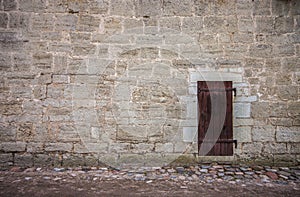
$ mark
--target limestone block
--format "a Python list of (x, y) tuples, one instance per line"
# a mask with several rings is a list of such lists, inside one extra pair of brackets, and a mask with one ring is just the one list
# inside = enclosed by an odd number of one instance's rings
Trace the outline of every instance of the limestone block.
[(234, 98), (234, 101), (237, 102), (253, 102), (257, 101), (257, 96), (238, 96)]
[(271, 5), (272, 14), (276, 16), (287, 16), (289, 12), (290, 8), (290, 6), (289, 2), (283, 1), (273, 1), (272, 0)]
[(294, 165), (295, 165), (295, 159), (296, 159), (295, 155), (289, 154), (279, 154), (277, 155), (278, 154), (274, 155), (274, 163), (275, 163), (281, 166)]
[(33, 127), (33, 123), (24, 123), (20, 124), (18, 128), (17, 133), (16, 139), (19, 141), (28, 141), (32, 139), (33, 139), (34, 135)]
[(117, 161), (119, 166), (120, 165), (122, 167), (128, 167), (132, 166), (130, 167), (137, 166), (143, 166), (146, 160), (145, 159), (145, 155), (143, 154), (121, 154)]
[(146, 127), (135, 125), (119, 125), (117, 132), (117, 138), (118, 140), (127, 141), (146, 141), (147, 139), (147, 130), (144, 128)]
[(278, 86), (277, 89), (277, 94), (280, 99), (284, 101), (291, 100), (298, 100), (298, 86)]
[(18, 153), (14, 155), (14, 164), (15, 166), (26, 167), (32, 167), (33, 165), (33, 156), (32, 154), (24, 153), (20, 154), (22, 153)]
[(276, 132), (276, 141), (279, 142), (300, 142), (300, 128), (298, 127), (288, 127), (278, 126)]
[(198, 1), (194, 1), (194, 7), (196, 16), (202, 16), (209, 15), (211, 13), (210, 6), (210, 2), (205, 0), (196, 0)]
[(270, 107), (268, 102), (259, 102), (255, 103), (252, 103), (251, 108), (251, 117), (256, 118), (264, 118), (269, 117), (270, 113)]
[(299, 10), (300, 6), (300, 2), (298, 1), (294, 1), (291, 3), (290, 12), (291, 10), (291, 14), (296, 15), (300, 15), (300, 11)]
[(151, 152), (154, 150), (154, 144), (148, 143), (138, 143), (136, 144), (131, 144), (130, 148), (130, 152), (134, 153), (138, 153), (143, 154)]
[(285, 143), (265, 143), (263, 148), (263, 152), (269, 154), (281, 154), (288, 153), (288, 151), (287, 144)]
[(33, 31), (50, 31), (54, 29), (54, 22), (53, 24), (54, 19), (54, 15), (50, 14), (34, 14), (31, 19), (32, 21), (32, 27)]
[(294, 24), (294, 20), (293, 17), (277, 17), (276, 16), (275, 21), (274, 27), (276, 32), (281, 33), (292, 33), (293, 31)]
[(183, 141), (186, 142), (197, 142), (198, 138), (198, 127), (183, 127)]
[(61, 166), (56, 164), (59, 164), (59, 162), (58, 158), (56, 158), (56, 162), (54, 162), (55, 158), (54, 155), (52, 158), (50, 155), (44, 154), (34, 154), (33, 160), (34, 164), (34, 166), (38, 166), (40, 167), (45, 166), (49, 166), (49, 167), (53, 165), (57, 166), (55, 167)]
[(248, 156), (259, 155), (261, 153), (263, 146), (263, 144), (259, 142), (254, 142), (250, 143), (244, 143), (242, 146), (242, 153), (245, 154), (250, 155)]
[(172, 33), (179, 32), (180, 32), (181, 27), (179, 26), (181, 26), (181, 22), (179, 18), (177, 17), (163, 17), (159, 19), (159, 25), (161, 29), (161, 32), (163, 33), (167, 33), (174, 32)]
[(8, 14), (6, 13), (0, 13), (0, 27), (3, 28), (7, 28), (8, 24)]
[(20, 11), (27, 12), (43, 12), (45, 10), (47, 1), (45, 0), (20, 0), (19, 3), (19, 7)]
[(69, 152), (72, 150), (73, 146), (73, 144), (71, 143), (46, 143), (45, 146), (45, 151), (50, 152), (56, 151)]
[(165, 43), (168, 44), (187, 44), (195, 42), (195, 40), (193, 38), (185, 36), (179, 35), (171, 35), (173, 34), (169, 35), (165, 38)]
[(107, 0), (90, 0), (89, 3), (89, 10), (91, 14), (107, 14), (109, 7), (109, 1)]
[(0, 113), (4, 115), (13, 115), (22, 113), (21, 103), (17, 102), (9, 102), (5, 103), (0, 103)]
[(293, 119), (289, 118), (270, 118), (269, 120), (272, 125), (277, 126), (292, 126), (293, 124)]
[(0, 125), (0, 141), (2, 142), (14, 140), (16, 136), (17, 129), (15, 125), (1, 124)]
[(253, 34), (248, 32), (246, 33), (239, 33), (234, 35), (233, 37), (233, 41), (236, 43), (252, 43), (253, 41)]
[(300, 67), (299, 58), (296, 58), (292, 57), (290, 58), (284, 58), (282, 61), (283, 68), (285, 71), (286, 72), (295, 72), (299, 71)]
[(4, 166), (4, 167), (8, 166), (13, 163), (13, 154), (11, 153), (3, 153), (1, 154), (0, 155), (0, 166)]
[(53, 60), (53, 55), (50, 53), (41, 52), (37, 52), (35, 53), (34, 53), (32, 57), (33, 57), (33, 64), (37, 66), (43, 66), (51, 68), (51, 67)]
[(248, 126), (243, 126), (241, 127), (234, 127), (233, 132), (233, 137), (238, 143), (245, 142), (252, 142), (252, 137), (251, 132), (252, 128)]
[(217, 33), (215, 32), (221, 33), (226, 32), (226, 22), (225, 18), (217, 16), (208, 16), (204, 18), (204, 30), (211, 33)]
[(276, 55), (278, 57), (283, 57), (294, 56), (295, 54), (295, 50), (294, 46), (293, 46), (289, 44), (284, 44), (286, 45), (275, 45), (273, 51), (274, 49), (274, 55)]
[(261, 1), (255, 2), (253, 10), (253, 15), (270, 15), (271, 13), (271, 0), (263, 0), (265, 1)]
[(236, 15), (236, 1), (230, 1), (222, 2), (224, 3), (218, 2), (210, 1), (210, 14), (213, 15), (222, 15), (220, 16), (226, 15), (224, 16), (232, 15)]
[(266, 142), (275, 141), (275, 131), (276, 131), (275, 127), (271, 126), (254, 126), (252, 132), (252, 137), (253, 141), (258, 142)]
[(148, 35), (140, 35), (142, 36), (137, 36), (136, 41), (137, 44), (154, 44), (152, 45), (162, 44), (163, 39), (162, 36)]
[(70, 77), (67, 75), (52, 75), (52, 79), (53, 83), (69, 83), (70, 81)]
[(44, 150), (44, 144), (42, 143), (37, 143), (31, 142), (27, 144), (27, 152), (32, 153), (42, 153)]
[(182, 141), (178, 141), (174, 142), (174, 152), (177, 153), (184, 153), (186, 151), (191, 149), (192, 148), (192, 144), (191, 143), (187, 143)]
[(124, 19), (123, 24), (124, 28), (124, 32), (127, 33), (139, 34), (143, 33), (143, 20), (139, 19)]
[(134, 5), (134, 1), (122, 0), (113, 0), (115, 1), (111, 1), (110, 6), (110, 13), (111, 15), (124, 16), (134, 16), (135, 14)]
[(155, 152), (161, 152), (172, 153), (174, 148), (174, 147), (172, 143), (156, 143), (155, 146)]
[(109, 153), (128, 153), (130, 149), (130, 143), (110, 143), (108, 149), (109, 149)]
[(11, 11), (16, 10), (17, 6), (17, 4), (16, 0), (3, 0), (3, 5), (4, 11)]
[(205, 81), (227, 81), (242, 82), (242, 75), (238, 73), (217, 72), (213, 72), (205, 71), (207, 72), (202, 71), (204, 72), (191, 72), (190, 75), (190, 82)]
[(85, 141), (84, 139), (82, 144), (74, 144), (74, 152), (77, 153), (107, 153), (108, 151), (108, 144), (103, 142), (99, 143), (95, 143), (83, 142)]
[(75, 44), (73, 45), (73, 49), (72, 51), (74, 56), (80, 56), (95, 55), (96, 53), (96, 45), (92, 44), (87, 44), (84, 43), (80, 44)]
[(182, 30), (183, 32), (192, 33), (198, 33), (203, 30), (203, 18), (201, 17), (186, 17), (184, 18), (183, 19)]
[[(159, 49), (155, 47), (144, 47), (146, 48), (141, 48), (140, 52), (141, 54), (140, 53), (141, 58), (148, 59), (155, 59), (159, 58)], [(161, 65), (163, 65), (162, 63)]]
[(162, 3), (160, 0), (139, 0), (141, 1), (137, 1), (136, 10), (136, 15), (139, 16), (157, 16), (161, 15), (161, 11)]
[(294, 143), (290, 144), (290, 153), (295, 154), (299, 154), (300, 152), (300, 144), (298, 143)]
[(273, 103), (270, 103), (270, 117), (278, 117), (282, 118), (287, 116), (287, 104), (284, 102), (277, 102)]
[(73, 15), (69, 14), (71, 15), (56, 15), (56, 16), (58, 19), (56, 23), (55, 24), (55, 29), (59, 31), (74, 31), (76, 29), (78, 18), (77, 16)]
[(193, 6), (193, 1), (191, 0), (166, 0), (164, 1), (163, 2), (163, 14), (166, 16), (191, 16), (192, 14), (193, 9), (192, 4)]
[(252, 2), (248, 1), (241, 0), (237, 0), (236, 5), (237, 9), (236, 13), (237, 11), (237, 15), (241, 15), (248, 16), (252, 15), (253, 11), (254, 4)]
[(251, 46), (250, 44), (249, 55), (252, 57), (267, 58), (272, 56), (272, 52), (273, 48), (272, 45), (266, 44), (252, 44)]
[[(80, 15), (78, 19), (78, 22), (76, 28), (79, 31), (91, 32), (96, 31), (100, 28), (99, 27), (101, 21), (100, 17), (91, 15)], [(72, 21), (75, 21), (75, 18), (73, 18)], [(74, 24), (73, 27), (71, 28), (74, 28)]]
[(251, 110), (250, 103), (234, 103), (233, 108), (233, 112), (234, 110), (233, 116), (236, 118), (250, 118)]
[(85, 159), (82, 155), (78, 154), (64, 154), (62, 160), (62, 166), (67, 167), (86, 166), (85, 165)]
[(8, 152), (21, 152), (25, 151), (26, 145), (26, 143), (24, 142), (4, 142), (0, 144), (0, 147), (1, 151)]
[(113, 17), (109, 17), (111, 18), (105, 18), (104, 21), (104, 31), (108, 34), (110, 35), (114, 33), (120, 32), (122, 28), (122, 23), (121, 19)]

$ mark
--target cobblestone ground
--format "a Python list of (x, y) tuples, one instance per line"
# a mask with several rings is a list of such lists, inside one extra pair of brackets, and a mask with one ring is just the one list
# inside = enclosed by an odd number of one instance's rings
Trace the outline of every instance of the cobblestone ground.
[(25, 169), (14, 167), (9, 170), (0, 172), (0, 196), (104, 196), (203, 196), (300, 196), (300, 166), (296, 167), (279, 167), (257, 166), (236, 166), (226, 165), (209, 164), (185, 167), (157, 167), (133, 169), (88, 168), (56, 168), (52, 169), (36, 168), (31, 168)]

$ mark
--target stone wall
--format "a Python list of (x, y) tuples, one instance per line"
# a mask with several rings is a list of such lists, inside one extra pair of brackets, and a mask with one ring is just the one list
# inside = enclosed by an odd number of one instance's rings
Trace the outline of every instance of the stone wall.
[[(234, 99), (234, 138), (239, 141), (233, 158), (224, 158), (236, 161), (245, 160), (295, 164), (300, 161), (300, 66), (299, 62), (300, 50), (300, 1), (293, 0), (118, 0), (0, 0), (0, 159), (0, 165), (4, 167), (11, 165), (30, 166), (57, 165), (98, 165), (103, 163), (114, 166), (135, 165), (163, 165), (171, 162), (181, 155), (197, 155), (197, 107), (196, 82), (201, 80), (212, 81), (232, 80), (237, 90), (237, 95)], [(216, 156), (214, 160), (222, 159)]]

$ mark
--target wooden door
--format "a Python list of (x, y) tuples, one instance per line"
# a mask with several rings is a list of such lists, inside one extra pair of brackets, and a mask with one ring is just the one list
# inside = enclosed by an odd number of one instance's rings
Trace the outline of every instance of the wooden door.
[[(198, 126), (198, 149), (199, 155), (203, 154), (209, 156), (228, 156), (233, 155), (233, 143), (237, 143), (233, 138), (232, 115), (232, 92), (233, 90), (231, 81), (199, 81), (198, 84), (198, 114), (199, 119)], [(204, 149), (207, 149), (205, 153)]]

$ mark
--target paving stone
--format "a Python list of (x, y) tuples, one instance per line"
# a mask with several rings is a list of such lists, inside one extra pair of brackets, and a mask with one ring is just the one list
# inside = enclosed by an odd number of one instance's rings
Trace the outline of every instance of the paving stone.
[(264, 173), (269, 177), (274, 180), (277, 180), (278, 178), (277, 174), (273, 172), (269, 172), (271, 171)]
[(278, 174), (286, 176), (290, 176), (291, 174), (291, 173), (284, 171), (278, 171)]

